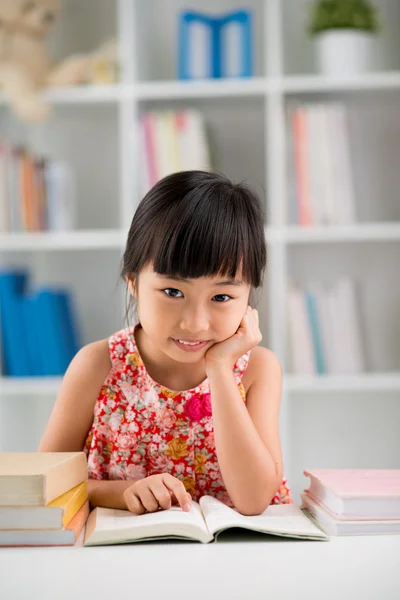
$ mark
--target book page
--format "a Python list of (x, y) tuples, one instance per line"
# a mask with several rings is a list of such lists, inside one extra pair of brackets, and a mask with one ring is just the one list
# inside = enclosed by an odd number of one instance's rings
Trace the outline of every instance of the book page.
[(95, 527), (93, 527), (95, 514), (89, 516), (86, 542), (91, 543), (114, 543), (150, 537), (159, 537), (169, 535), (173, 535), (196, 539), (205, 542), (212, 539), (198, 503), (192, 500), (192, 507), (189, 512), (185, 512), (178, 506), (173, 506), (167, 510), (159, 510), (153, 513), (147, 513), (140, 515), (134, 515), (130, 511), (98, 507), (96, 509)]
[(248, 516), (240, 514), (237, 510), (229, 507), (215, 498), (210, 496), (203, 496), (200, 500), (200, 505), (209, 530), (212, 535), (221, 530), (233, 527), (243, 527), (247, 529), (267, 533), (275, 533), (293, 535), (325, 537), (327, 536), (306, 517), (298, 506), (294, 504), (285, 504), (271, 505), (260, 515)]
[(96, 530), (100, 531), (111, 530), (124, 530), (151, 526), (156, 529), (159, 524), (191, 524), (207, 531), (207, 527), (198, 503), (192, 500), (192, 507), (189, 512), (185, 512), (178, 506), (173, 506), (167, 510), (159, 510), (155, 512), (136, 515), (127, 510), (109, 509), (99, 508), (96, 526)]

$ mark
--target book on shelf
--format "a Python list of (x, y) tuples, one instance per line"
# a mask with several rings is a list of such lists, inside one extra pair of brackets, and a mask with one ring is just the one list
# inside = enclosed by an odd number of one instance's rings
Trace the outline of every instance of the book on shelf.
[(208, 143), (203, 116), (200, 112), (194, 109), (182, 109), (177, 111), (151, 111), (142, 113), (139, 120), (139, 137), (141, 149), (140, 153), (141, 167), (141, 192), (144, 196), (156, 182), (168, 175), (175, 172), (195, 169), (204, 170), (211, 170), (211, 164)]
[(366, 364), (360, 314), (357, 293), (357, 284), (347, 277), (343, 277), (334, 284), (313, 283), (302, 289), (293, 283), (289, 285), (287, 297), (288, 323), (288, 336), (289, 352), (292, 364), (291, 369), (294, 374), (311, 375), (320, 374), (356, 374), (366, 371)]
[(340, 102), (318, 103), (293, 103), (288, 106), (287, 113), (286, 140), (287, 150), (286, 155), (289, 177), (288, 212), (291, 223), (302, 226), (352, 224), (357, 220), (355, 204), (354, 178), (352, 165), (349, 132), (349, 116), (345, 104)]
[(400, 470), (386, 469), (311, 469), (303, 471), (310, 479), (310, 486), (301, 493), (302, 508), (307, 509), (317, 522), (328, 535), (396, 534), (400, 533)]
[(23, 146), (15, 146), (4, 140), (0, 140), (0, 233), (16, 233), (36, 231), (68, 231), (75, 228), (76, 222), (76, 202), (75, 177), (71, 166), (64, 161), (38, 156)]
[(19, 453), (0, 453), (0, 546), (40, 546), (75, 545), (82, 533), (90, 511), (87, 482), (88, 472), (86, 456), (84, 452), (21, 452)]
[(79, 335), (76, 314), (71, 292), (61, 288), (42, 288), (28, 291), (29, 271), (0, 270), (0, 341), (2, 364), (1, 370), (3, 375), (16, 377), (37, 376), (55, 376), (64, 374), (70, 362), (79, 348)]
[(310, 540), (329, 541), (329, 537), (316, 525), (311, 515), (294, 504), (283, 504), (271, 505), (260, 515), (249, 516), (240, 514), (237, 510), (229, 507), (214, 497), (206, 495), (200, 498), (199, 502), (192, 501), (191, 511), (186, 512), (176, 505), (169, 509), (138, 515), (134, 515), (128, 511), (97, 507), (90, 513), (85, 531), (84, 546), (119, 544), (164, 539), (181, 539), (205, 543), (216, 542), (219, 535), (224, 531), (236, 528), (287, 538)]

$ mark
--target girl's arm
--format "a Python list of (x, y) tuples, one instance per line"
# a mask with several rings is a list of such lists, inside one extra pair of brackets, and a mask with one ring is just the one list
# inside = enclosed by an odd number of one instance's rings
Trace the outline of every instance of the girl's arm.
[(217, 365), (208, 368), (207, 373), (210, 382), (216, 451), (222, 477), (229, 495), (238, 511), (246, 515), (261, 514), (267, 507), (276, 493), (282, 480), (283, 467), (279, 433), (279, 412), (282, 383), (282, 371), (279, 361), (271, 351), (260, 346), (252, 350), (253, 372), (252, 381), (246, 395), (246, 404), (243, 401), (232, 370), (229, 366)]
[(71, 362), (65, 374), (54, 406), (47, 425), (38, 447), (38, 452), (65, 452), (82, 451), (86, 437), (93, 422), (94, 406), (99, 393), (111, 367), (108, 351), (108, 340), (101, 340), (84, 346), (75, 356)]
[[(93, 421), (94, 406), (99, 393), (111, 367), (108, 348), (108, 339), (89, 344), (81, 349), (72, 360), (66, 372), (48, 423), (39, 444), (38, 452), (65, 452), (82, 451), (84, 443)], [(116, 508), (127, 508), (123, 496), (125, 489), (131, 485), (134, 481), (100, 481), (89, 479), (88, 484), (89, 499), (92, 506), (100, 506)]]

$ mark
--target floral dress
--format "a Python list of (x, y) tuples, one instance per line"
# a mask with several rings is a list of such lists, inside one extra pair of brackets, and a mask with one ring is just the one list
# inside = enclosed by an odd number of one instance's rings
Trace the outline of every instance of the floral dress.
[[(207, 494), (215, 497), (229, 506), (234, 506), (225, 487), (219, 467), (215, 447), (209, 382), (207, 377), (198, 387), (180, 392), (172, 391), (152, 379), (143, 363), (136, 344), (135, 335), (140, 323), (116, 333), (109, 338), (111, 368), (99, 394), (94, 409), (94, 419), (83, 448), (88, 460), (89, 479), (126, 480), (146, 477), (154, 474), (169, 473), (181, 480), (194, 500), (199, 501), (200, 497)], [(242, 398), (246, 401), (245, 391), (241, 379), (249, 360), (249, 351), (237, 360), (233, 370)], [(293, 503), (285, 477), (271, 504)]]

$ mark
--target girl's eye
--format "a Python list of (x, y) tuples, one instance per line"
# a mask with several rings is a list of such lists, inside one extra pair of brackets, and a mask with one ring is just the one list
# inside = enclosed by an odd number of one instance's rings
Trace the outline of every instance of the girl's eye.
[[(172, 288), (167, 288), (163, 290), (164, 292), (171, 291), (180, 293), (182, 292), (179, 292), (179, 290)], [(171, 294), (167, 293), (168, 296), (173, 297), (178, 297), (174, 295), (170, 296), (170, 295)]]
[[(171, 295), (168, 293), (169, 291), (181, 293), (180, 291), (174, 288), (166, 288), (162, 291), (166, 292), (166, 295), (173, 298), (181, 297), (181, 296), (174, 295), (176, 294)], [(213, 297), (216, 298), (226, 298), (231, 299), (230, 295), (220, 294)], [(217, 301), (219, 303), (226, 303), (226, 301), (221, 301), (223, 302)]]

